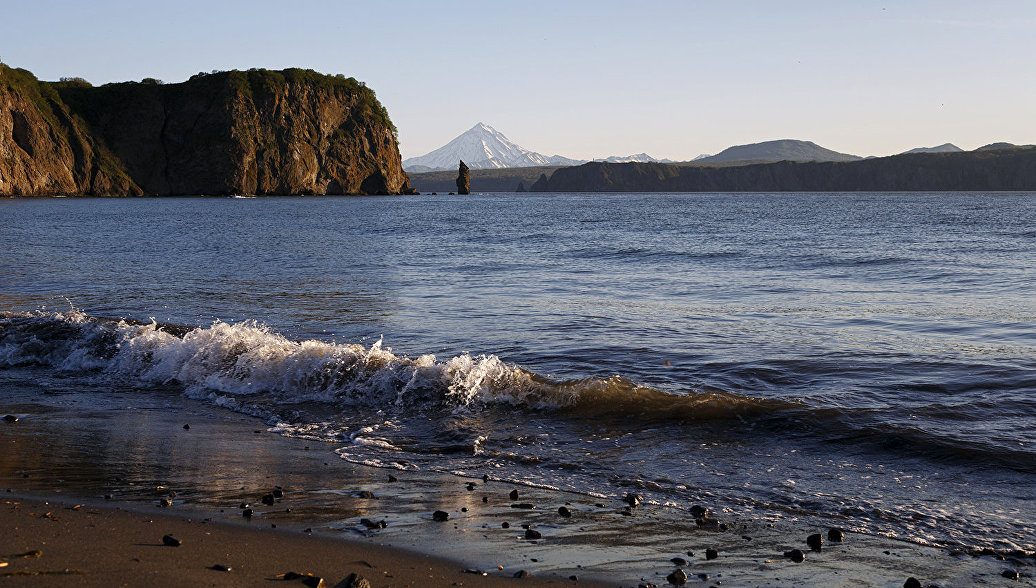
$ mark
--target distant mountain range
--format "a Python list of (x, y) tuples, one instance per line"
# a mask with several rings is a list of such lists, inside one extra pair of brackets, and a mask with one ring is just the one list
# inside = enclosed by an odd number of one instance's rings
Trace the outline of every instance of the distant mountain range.
[[(446, 170), (456, 170), (461, 159), (472, 169), (516, 168), (552, 166), (551, 167), (581, 165), (588, 161), (569, 158), (559, 155), (547, 156), (521, 147), (490, 126), (480, 122), (442, 147), (424, 155), (407, 159), (402, 162), (404, 170), (411, 173), (419, 173)], [(671, 160), (660, 160), (643, 153), (629, 156), (612, 156), (602, 160), (612, 163), (647, 162), (671, 162)]]

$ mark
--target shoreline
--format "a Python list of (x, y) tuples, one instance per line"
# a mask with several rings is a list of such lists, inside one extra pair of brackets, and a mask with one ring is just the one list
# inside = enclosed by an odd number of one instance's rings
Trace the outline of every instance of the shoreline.
[[(274, 529), (260, 529), (183, 514), (154, 513), (111, 507), (101, 507), (39, 497), (24, 497), (11, 493), (0, 501), (0, 561), (9, 564), (0, 568), (0, 576), (8, 585), (59, 586), (119, 586), (130, 585), (173, 586), (210, 584), (224, 586), (245, 586), (282, 578), (287, 572), (321, 577), (329, 588), (354, 573), (365, 578), (374, 586), (512, 586), (516, 580), (505, 571), (491, 570), (485, 576), (467, 572), (460, 563), (399, 548)], [(576, 583), (562, 578), (531, 576), (521, 578), (524, 586), (553, 586)], [(183, 542), (177, 547), (162, 544), (166, 535)], [(580, 579), (579, 585), (592, 586), (600, 585)], [(230, 571), (219, 570), (217, 566), (229, 566)], [(301, 585), (301, 579), (288, 585)]]

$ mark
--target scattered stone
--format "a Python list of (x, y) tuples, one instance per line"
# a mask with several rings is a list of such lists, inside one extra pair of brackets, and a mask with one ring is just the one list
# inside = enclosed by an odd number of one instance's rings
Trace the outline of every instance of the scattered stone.
[(434, 521), (441, 522), (447, 521), (449, 517), (449, 513), (441, 510), (438, 510), (433, 513), (432, 517)]
[(578, 577), (576, 575), (572, 575), (568, 577), (568, 579), (575, 582), (578, 581)]
[(254, 513), (253, 509), (249, 508), (245, 508), (242, 512), (242, 516), (246, 518), (250, 518), (252, 517)]
[(376, 521), (366, 518), (362, 518), (360, 522), (364, 526), (369, 529), (383, 529), (387, 527), (386, 520)]
[(114, 498), (113, 494), (109, 493), (107, 494), (105, 494), (104, 499), (107, 500), (111, 500)]
[(388, 474), (388, 482), (392, 483), (398, 481), (398, 478), (395, 476), (390, 474), (389, 476)]
[(239, 508), (243, 509), (248, 508), (251, 506), (249, 503), (246, 503), (242, 502), (244, 503), (240, 503), (238, 507)]
[(181, 540), (171, 535), (165, 535), (161, 538), (164, 545), (172, 547), (178, 547), (182, 544)]
[(841, 529), (837, 528), (833, 528), (828, 531), (827, 537), (829, 541), (834, 542), (844, 542), (844, 533)]
[(812, 551), (821, 552), (822, 548), (823, 539), (821, 534), (817, 533), (808, 536), (806, 540), (807, 546), (808, 544)]
[(275, 499), (272, 494), (267, 494), (262, 496), (261, 501), (263, 504), (268, 505), (272, 505), (275, 503)]
[(208, 569), (216, 571), (227, 572), (231, 572), (233, 568), (229, 565), (223, 564), (215, 564)]
[(517, 489), (513, 489), (509, 494), (510, 499), (513, 500), (517, 500), (519, 496)]
[(795, 550), (788, 551), (784, 553), (784, 557), (790, 559), (796, 563), (802, 563), (805, 558), (804, 552), (798, 549), (793, 549)]
[(920, 581), (913, 577), (909, 577), (904, 584), (904, 588), (921, 588), (921, 584)]
[(700, 580), (704, 582), (709, 580), (710, 579), (710, 575), (706, 573), (698, 573), (697, 576)]
[(516, 504), (511, 504), (511, 508), (522, 509), (535, 509), (535, 505), (534, 505), (530, 503), (514, 503)]
[(718, 526), (718, 527), (720, 531), (724, 531), (728, 530), (728, 525), (725, 523), (720, 523)]
[(15, 423), (19, 421), (19, 418), (14, 415), (8, 414), (3, 417), (4, 421), (8, 423)]
[(476, 485), (476, 484), (472, 482), (468, 482), (466, 485), (466, 487), (468, 491), (472, 491), (475, 489)]
[(484, 576), (488, 576), (488, 573), (484, 571), (476, 569), (466, 569), (462, 571), (464, 573), (477, 575)]
[(699, 505), (693, 505), (690, 510), (691, 515), (697, 519), (703, 519), (708, 518), (710, 513), (708, 509)]
[(689, 550), (686, 553), (686, 555), (690, 557), (694, 557), (694, 552)]
[(682, 569), (678, 569), (673, 572), (669, 574), (666, 578), (669, 583), (676, 586), (681, 586), (686, 584), (687, 580), (687, 575)]
[(363, 490), (358, 492), (357, 496), (362, 499), (376, 499), (375, 494), (371, 491), (367, 490)]
[(718, 557), (718, 552), (717, 550), (712, 548), (708, 548), (707, 550), (706, 548), (706, 559), (709, 560), (717, 559)]
[(501, 527), (505, 529), (510, 528), (510, 524), (507, 522), (503, 522)]
[(482, 498), (482, 502), (484, 503), (488, 503), (488, 498), (487, 496), (483, 496)]
[(172, 505), (172, 501), (168, 498), (162, 497), (164, 498), (160, 499), (159, 505), (162, 507), (168, 507)]
[(628, 493), (623, 497), (623, 501), (627, 503), (631, 507), (636, 508), (642, 501), (642, 497), (638, 494), (632, 493)]
[(272, 494), (274, 498), (279, 499), (283, 498), (283, 493), (282, 489), (278, 488), (273, 490), (271, 493)]
[(529, 540), (533, 540), (542, 538), (542, 534), (537, 531), (532, 529), (528, 529), (525, 533), (525, 538)]
[(563, 506), (558, 508), (558, 514), (563, 517), (566, 518), (570, 518), (572, 515), (571, 511), (566, 507)]
[(484, 474), (482, 477), (483, 482), (487, 482), (491, 479), (490, 478), (488, 474)]
[(183, 427), (184, 430), (190, 430), (190, 425), (188, 424), (184, 424)]
[(334, 588), (371, 588), (370, 582), (365, 578), (354, 573), (351, 574), (337, 584), (336, 584)]
[(676, 565), (679, 566), (683, 566), (687, 565), (687, 560), (681, 557), (675, 557), (670, 560), (670, 561)]
[(468, 511), (467, 507), (462, 507), (461, 510), (461, 512), (468, 512)]
[(1018, 572), (1010, 569), (1006, 569), (1000, 574), (1005, 578), (1012, 580), (1019, 580), (1020, 576)]
[(525, 578), (532, 575), (531, 573), (525, 570), (518, 570), (520, 571), (514, 573), (513, 576), (515, 578)]
[(747, 541), (751, 541), (752, 539), (752, 537), (747, 535), (742, 535), (742, 539), (746, 540)]

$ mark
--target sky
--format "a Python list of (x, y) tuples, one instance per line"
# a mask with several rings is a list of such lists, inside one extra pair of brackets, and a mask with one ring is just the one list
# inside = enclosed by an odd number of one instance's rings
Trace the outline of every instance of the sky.
[(783, 138), (809, 140), (843, 153), (880, 156), (950, 142), (969, 150), (995, 141), (1036, 144), (1036, 0), (938, 1), (636, 1), (584, 0), (437, 1), (179, 0), (175, 2), (108, 0), (0, 0), (0, 62), (32, 71), (43, 81), (78, 75), (96, 84), (154, 77), (172, 84), (211, 70), (300, 67), (355, 77), (374, 89), (398, 128), (403, 158), (421, 155), (441, 146), (481, 120), (534, 152), (587, 159), (644, 152), (656, 157), (683, 160), (736, 145)]

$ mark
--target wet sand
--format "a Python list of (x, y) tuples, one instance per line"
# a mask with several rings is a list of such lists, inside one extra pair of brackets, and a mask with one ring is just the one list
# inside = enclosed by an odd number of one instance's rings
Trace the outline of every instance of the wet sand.
[[(557, 586), (575, 583), (571, 580), (531, 577), (517, 579), (506, 577), (498, 569), (486, 577), (464, 572), (461, 564), (403, 550), (356, 542), (333, 540), (295, 532), (264, 530), (194, 518), (8, 497), (0, 502), (0, 577), (5, 586), (105, 586), (255, 586), (280, 579), (285, 586), (302, 585), (305, 578), (282, 580), (287, 572), (321, 577), (330, 588), (353, 573), (366, 578), (372, 586), (517, 586)], [(166, 535), (181, 541), (178, 547), (163, 544)], [(228, 566), (228, 572), (215, 566)], [(580, 581), (581, 586), (595, 584)]]

